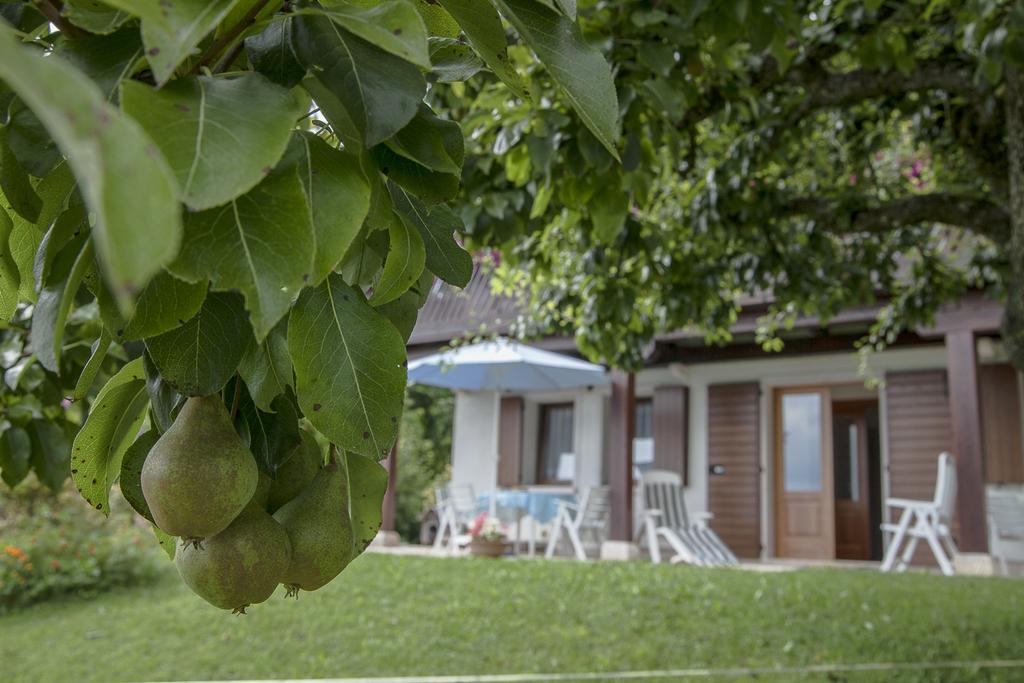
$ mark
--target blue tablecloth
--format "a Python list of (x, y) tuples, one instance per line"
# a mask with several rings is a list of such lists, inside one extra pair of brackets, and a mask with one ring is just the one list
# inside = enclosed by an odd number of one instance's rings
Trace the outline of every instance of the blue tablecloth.
[(489, 511), (492, 494), (495, 498), (498, 517), (505, 521), (515, 521), (519, 516), (528, 515), (541, 523), (549, 523), (557, 513), (558, 501), (575, 502), (575, 496), (570, 493), (562, 492), (530, 490), (518, 490), (514, 489), (493, 491), (478, 495), (477, 506), (480, 512)]

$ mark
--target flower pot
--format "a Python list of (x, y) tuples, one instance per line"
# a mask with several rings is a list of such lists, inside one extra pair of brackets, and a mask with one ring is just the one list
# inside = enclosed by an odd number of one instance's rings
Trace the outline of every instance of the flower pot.
[(469, 544), (470, 553), (474, 556), (495, 558), (504, 555), (507, 549), (510, 545), (508, 541), (492, 541), (481, 539), (472, 539)]

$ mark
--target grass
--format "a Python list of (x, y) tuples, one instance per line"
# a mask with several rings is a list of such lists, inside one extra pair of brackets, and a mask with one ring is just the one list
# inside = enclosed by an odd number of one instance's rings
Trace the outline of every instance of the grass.
[[(356, 561), (338, 581), (295, 602), (280, 593), (242, 618), (213, 609), (188, 592), (169, 568), (156, 585), (103, 595), (93, 600), (71, 600), (41, 605), (0, 618), (0, 679), (8, 683), (58, 681), (133, 681), (598, 671), (735, 666), (789, 666), (802, 664), (1010, 659), (1024, 659), (1024, 582), (1001, 579), (946, 578), (917, 574), (882, 576), (871, 571), (812, 570), (771, 574), (642, 564), (498, 561), (368, 555)], [(1023, 680), (1024, 671), (978, 671), (808, 676), (804, 680)]]

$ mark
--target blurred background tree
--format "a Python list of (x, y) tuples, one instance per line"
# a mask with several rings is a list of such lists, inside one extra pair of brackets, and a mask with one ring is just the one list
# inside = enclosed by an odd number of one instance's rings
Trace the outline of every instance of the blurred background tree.
[(400, 434), (396, 521), (396, 530), (406, 542), (419, 542), (421, 515), (434, 505), (434, 487), (447, 481), (450, 469), (454, 402), (454, 394), (448, 390), (420, 385), (412, 385), (407, 390)]

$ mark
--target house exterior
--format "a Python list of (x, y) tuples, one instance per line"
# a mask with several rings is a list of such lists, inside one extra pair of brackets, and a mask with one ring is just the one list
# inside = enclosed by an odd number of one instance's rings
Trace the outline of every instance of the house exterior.
[[(985, 487), (1024, 485), (1021, 377), (1008, 363), (998, 335), (1001, 305), (973, 293), (938, 316), (934, 327), (903, 334), (886, 350), (862, 358), (853, 347), (875, 318), (876, 307), (846, 311), (825, 325), (811, 318), (798, 321), (780, 353), (766, 353), (753, 341), (758, 318), (765, 306), (752, 303), (733, 328), (733, 343), (708, 348), (701, 337), (682, 332), (657, 338), (644, 369), (634, 375), (614, 372), (611, 386), (556, 393), (505, 394), (464, 392), (457, 394), (452, 459), (452, 481), (472, 484), (478, 492), (499, 487), (583, 488), (607, 483), (612, 489), (611, 540), (628, 547), (635, 531), (634, 479), (646, 468), (670, 469), (683, 476), (689, 511), (713, 513), (711, 525), (740, 558), (881, 559), (885, 540), (880, 531), (886, 497), (931, 499), (938, 453), (949, 450), (957, 459), (959, 487), (955, 535), (962, 552), (986, 553)], [(412, 357), (433, 351), (468, 331), (505, 332), (517, 313), (512, 301), (491, 297), (486, 277), (478, 275), (463, 293), (437, 286), (408, 345)], [(572, 339), (553, 338), (537, 341), (536, 346), (574, 354)], [(929, 562), (927, 551), (919, 550), (915, 561)]]

